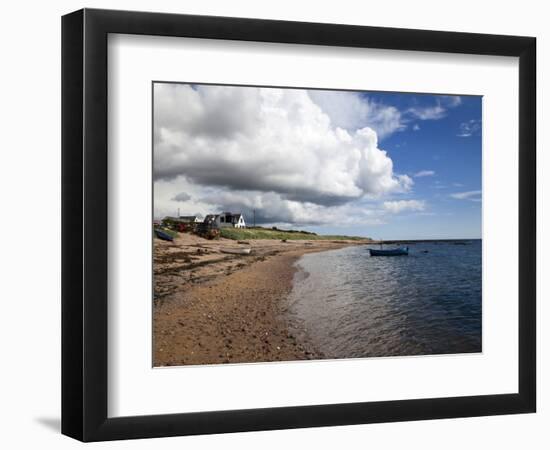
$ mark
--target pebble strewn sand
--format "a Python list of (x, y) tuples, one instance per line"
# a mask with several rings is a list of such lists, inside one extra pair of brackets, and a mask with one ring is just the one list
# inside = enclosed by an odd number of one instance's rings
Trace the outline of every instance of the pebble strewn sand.
[[(154, 366), (210, 364), (313, 359), (322, 358), (322, 354), (308, 343), (304, 333), (294, 332), (296, 324), (290, 324), (285, 314), (285, 299), (291, 289), (295, 269), (293, 264), (303, 253), (323, 251), (348, 245), (358, 245), (353, 241), (294, 241), (284, 242), (269, 240), (250, 241), (246, 244), (224, 239), (209, 241), (190, 234), (182, 234), (172, 243), (155, 240), (154, 257), (155, 290), (154, 311)], [(231, 247), (252, 248), (252, 254), (245, 256), (223, 254), (219, 249)]]

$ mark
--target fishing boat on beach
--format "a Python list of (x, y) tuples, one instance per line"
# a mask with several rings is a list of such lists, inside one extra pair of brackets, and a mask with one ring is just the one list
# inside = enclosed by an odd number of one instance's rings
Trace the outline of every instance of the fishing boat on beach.
[(398, 247), (400, 248), (386, 249), (369, 249), (370, 255), (371, 256), (407, 256), (409, 251), (409, 247)]
[(223, 253), (232, 254), (243, 255), (247, 255), (251, 253), (251, 249), (249, 248), (222, 248), (219, 250)]
[(156, 235), (159, 239), (168, 241), (172, 242), (173, 241), (173, 237), (169, 234), (160, 229), (156, 229), (154, 230)]

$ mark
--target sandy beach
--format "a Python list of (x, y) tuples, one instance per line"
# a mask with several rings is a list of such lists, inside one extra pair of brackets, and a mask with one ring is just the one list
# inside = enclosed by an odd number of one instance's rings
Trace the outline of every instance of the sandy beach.
[[(154, 239), (154, 366), (163, 366), (316, 359), (324, 356), (308, 342), (307, 333), (289, 320), (284, 301), (291, 290), (295, 271), (294, 262), (305, 253), (322, 251), (367, 243), (360, 241), (316, 241), (300, 240), (283, 242), (278, 240), (253, 240), (242, 242), (222, 238), (210, 241), (188, 233), (180, 233), (173, 243)], [(222, 251), (250, 247), (250, 255), (227, 254)]]

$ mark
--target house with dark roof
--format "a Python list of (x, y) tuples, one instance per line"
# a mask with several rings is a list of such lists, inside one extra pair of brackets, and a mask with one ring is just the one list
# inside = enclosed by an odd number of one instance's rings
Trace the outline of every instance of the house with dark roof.
[(181, 232), (189, 231), (194, 229), (199, 223), (202, 223), (202, 219), (196, 216), (180, 216), (176, 217), (166, 216), (162, 221), (162, 225), (174, 230)]
[(179, 216), (178, 218), (180, 222), (185, 223), (199, 223), (203, 221), (202, 219), (195, 215), (193, 216)]

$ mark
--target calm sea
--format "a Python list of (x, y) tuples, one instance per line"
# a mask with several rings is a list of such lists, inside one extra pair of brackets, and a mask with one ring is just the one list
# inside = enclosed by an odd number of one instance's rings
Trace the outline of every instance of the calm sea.
[(482, 307), (481, 302), (482, 277), (481, 268), (482, 251), (481, 240), (447, 242), (438, 241), (409, 244), (409, 256), (397, 257), (371, 257), (367, 246), (350, 247), (333, 251), (304, 255), (296, 264), (300, 268), (295, 277), (294, 287), (289, 299), (289, 311), (291, 316), (311, 341), (329, 358), (371, 357), (481, 352)]

